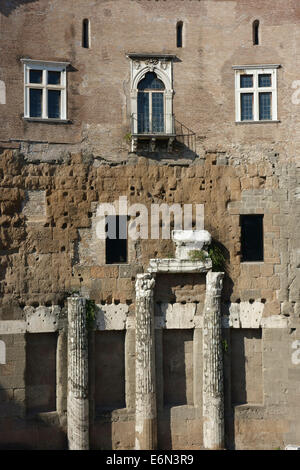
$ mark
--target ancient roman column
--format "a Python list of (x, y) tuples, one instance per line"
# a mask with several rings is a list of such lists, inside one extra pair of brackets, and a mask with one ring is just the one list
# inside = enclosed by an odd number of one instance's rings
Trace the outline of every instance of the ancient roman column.
[(89, 411), (88, 388), (88, 333), (86, 317), (86, 301), (83, 297), (68, 297), (68, 394), (67, 417), (68, 441), (70, 450), (89, 450)]
[(154, 450), (157, 446), (157, 420), (156, 397), (155, 374), (155, 348), (154, 325), (154, 314), (153, 291), (155, 281), (151, 274), (138, 274), (136, 282), (136, 385), (135, 446), (136, 450)]
[(203, 444), (206, 449), (224, 449), (224, 399), (223, 376), (223, 360), (222, 341), (221, 318), (221, 295), (224, 273), (208, 272), (206, 278), (206, 294), (203, 318)]

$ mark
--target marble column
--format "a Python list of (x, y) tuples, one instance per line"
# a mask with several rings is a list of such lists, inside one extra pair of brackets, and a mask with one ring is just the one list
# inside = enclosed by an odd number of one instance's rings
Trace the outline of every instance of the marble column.
[(136, 385), (135, 446), (136, 450), (154, 450), (157, 446), (157, 410), (156, 406), (155, 361), (154, 311), (153, 290), (155, 281), (151, 274), (138, 274), (136, 282)]
[(88, 387), (88, 332), (86, 318), (86, 301), (84, 298), (75, 296), (68, 298), (68, 394), (67, 417), (68, 441), (70, 450), (89, 450), (89, 410)]
[(223, 375), (223, 362), (221, 316), (221, 296), (224, 273), (208, 272), (206, 278), (206, 294), (203, 318), (203, 444), (206, 449), (224, 449), (224, 398)]

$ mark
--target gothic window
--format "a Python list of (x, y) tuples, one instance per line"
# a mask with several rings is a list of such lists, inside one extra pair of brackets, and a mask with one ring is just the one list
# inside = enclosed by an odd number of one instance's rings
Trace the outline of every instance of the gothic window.
[(165, 130), (164, 105), (164, 93), (165, 87), (162, 81), (158, 79), (154, 72), (148, 72), (145, 76), (145, 78), (140, 81), (138, 85), (138, 133), (163, 133)]

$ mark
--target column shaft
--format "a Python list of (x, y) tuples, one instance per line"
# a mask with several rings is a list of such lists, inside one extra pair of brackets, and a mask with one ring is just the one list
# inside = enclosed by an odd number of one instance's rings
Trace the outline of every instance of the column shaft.
[(205, 448), (210, 449), (220, 449), (224, 448), (224, 399), (223, 376), (223, 360), (221, 318), (221, 293), (224, 273), (207, 272), (206, 281), (206, 294), (203, 319), (203, 443)]
[(138, 274), (136, 284), (136, 416), (135, 439), (135, 446), (136, 450), (152, 450), (157, 448), (157, 421), (156, 398), (155, 373), (155, 349), (154, 326), (154, 314), (153, 291), (155, 282), (150, 274)]
[(87, 329), (85, 299), (81, 297), (70, 297), (68, 300), (68, 410), (68, 441), (70, 450), (89, 450), (89, 411), (88, 388), (88, 331)]

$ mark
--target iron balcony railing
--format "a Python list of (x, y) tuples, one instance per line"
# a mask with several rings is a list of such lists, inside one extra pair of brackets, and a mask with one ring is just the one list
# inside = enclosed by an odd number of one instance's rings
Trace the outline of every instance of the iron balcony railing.
[(174, 115), (170, 114), (165, 114), (159, 113), (153, 114), (133, 113), (131, 116), (131, 131), (132, 135), (175, 135), (175, 120)]

